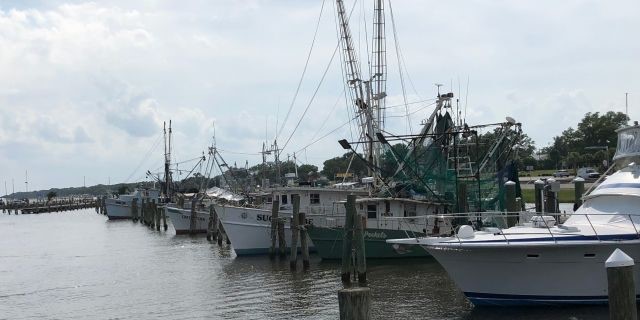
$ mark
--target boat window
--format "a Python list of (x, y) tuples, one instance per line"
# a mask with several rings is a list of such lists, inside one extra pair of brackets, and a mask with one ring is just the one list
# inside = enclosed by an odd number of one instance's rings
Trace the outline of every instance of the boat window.
[(416, 216), (416, 204), (405, 204), (404, 216), (407, 217), (411, 217)]
[(287, 195), (282, 195), (282, 199), (281, 204), (286, 204), (288, 203), (287, 199)]
[(597, 254), (591, 253), (585, 253), (584, 256), (586, 258), (594, 258), (596, 255)]
[(314, 193), (312, 193), (309, 195), (310, 199), (310, 204), (320, 204), (320, 194)]
[(271, 204), (272, 202), (272, 197), (267, 197), (266, 199), (266, 203)]
[(375, 219), (377, 216), (377, 205), (375, 204), (368, 204), (367, 207), (367, 217), (371, 219)]
[(539, 254), (527, 254), (527, 258), (535, 259), (539, 258)]
[(390, 201), (386, 200), (385, 201), (385, 215), (390, 215)]

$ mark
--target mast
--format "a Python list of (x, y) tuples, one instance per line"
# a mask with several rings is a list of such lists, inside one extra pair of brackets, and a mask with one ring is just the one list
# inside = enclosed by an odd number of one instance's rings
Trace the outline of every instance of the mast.
[[(360, 134), (360, 138), (365, 141), (363, 149), (365, 158), (371, 165), (370, 167), (379, 168), (378, 153), (374, 150), (379, 149), (379, 142), (372, 139), (379, 130), (377, 118), (374, 118), (374, 111), (372, 105), (372, 98), (371, 81), (363, 81), (361, 78), (361, 73), (358, 60), (353, 45), (352, 38), (345, 10), (343, 0), (336, 0), (339, 19), (339, 27), (342, 44), (343, 58), (346, 66), (345, 71), (345, 76), (348, 85), (351, 90), (353, 101), (361, 130)], [(372, 172), (373, 170), (369, 167), (369, 174), (375, 176), (374, 184), (377, 188), (380, 184), (379, 172)], [(381, 3), (381, 0), (376, 1)]]
[(372, 57), (373, 65), (371, 74), (373, 85), (373, 107), (376, 113), (376, 119), (380, 130), (384, 129), (384, 114), (386, 91), (386, 79), (387, 75), (386, 54), (385, 20), (384, 5), (384, 0), (375, 0), (374, 4), (373, 31), (373, 42)]
[(628, 109), (628, 97), (629, 93), (625, 93), (625, 113), (627, 116), (627, 118), (629, 118)]
[(164, 125), (164, 133), (165, 155), (164, 177), (165, 179), (164, 183), (165, 185), (164, 190), (166, 199), (171, 199), (171, 187), (170, 189), (171, 181), (170, 165), (171, 163), (171, 133), (172, 135), (171, 119), (169, 122), (169, 131), (167, 137), (166, 121)]

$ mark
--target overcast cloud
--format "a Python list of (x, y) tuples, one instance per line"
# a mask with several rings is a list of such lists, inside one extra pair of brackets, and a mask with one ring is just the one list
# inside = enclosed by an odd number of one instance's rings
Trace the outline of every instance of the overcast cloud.
[[(24, 173), (28, 169), (30, 190), (82, 185), (84, 175), (88, 185), (141, 179), (147, 169), (156, 170), (162, 165), (161, 129), (165, 120), (173, 121), (175, 148), (174, 159), (179, 161), (199, 156), (212, 141), (214, 122), (217, 144), (228, 162), (257, 164), (262, 159), (258, 154), (266, 137), (272, 141), (289, 108), (311, 44), (322, 1), (124, 1), (112, 0), (96, 2), (70, 1), (3, 1), (0, 5), (0, 183), (7, 181), (10, 194), (12, 177), (18, 191), (24, 190)], [(446, 89), (461, 95), (469, 123), (498, 122), (508, 115), (523, 123), (523, 128), (542, 148), (569, 126), (575, 126), (586, 112), (624, 111), (624, 92), (630, 92), (630, 118), (640, 118), (640, 63), (640, 1), (445, 1), (401, 0), (392, 4), (405, 69), (406, 99), (410, 102), (432, 99), (436, 93), (434, 83), (444, 83)], [(343, 153), (336, 141), (352, 135), (347, 125), (305, 149), (314, 140), (348, 122), (351, 106), (345, 104), (339, 57), (335, 58), (308, 112), (283, 152), (321, 167), (323, 160)], [(278, 141), (283, 146), (311, 99), (337, 43), (333, 0), (325, 2), (318, 37), (302, 87)], [(387, 17), (388, 83), (388, 106), (403, 104), (391, 18)], [(369, 14), (371, 1), (356, 4), (351, 24), (362, 61), (366, 61), (366, 39), (371, 37), (371, 21), (360, 13), (363, 5)], [(387, 126), (391, 132), (404, 133), (408, 130), (404, 107), (389, 109)], [(425, 102), (410, 104), (411, 127), (414, 131), (431, 110)], [(358, 21), (367, 20), (366, 30)]]

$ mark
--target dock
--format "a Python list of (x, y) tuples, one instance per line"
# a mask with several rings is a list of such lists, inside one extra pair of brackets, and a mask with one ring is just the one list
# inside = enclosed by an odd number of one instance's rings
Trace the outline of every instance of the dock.
[(35, 214), (55, 212), (71, 211), (90, 208), (96, 208), (99, 201), (91, 197), (78, 197), (80, 198), (58, 199), (47, 201), (34, 201), (27, 203), (16, 203), (0, 205), (0, 210), (2, 213), (29, 214)]

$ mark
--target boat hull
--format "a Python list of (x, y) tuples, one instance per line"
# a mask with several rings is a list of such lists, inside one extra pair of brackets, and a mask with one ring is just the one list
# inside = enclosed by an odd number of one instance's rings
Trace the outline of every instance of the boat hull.
[[(215, 210), (221, 218), (221, 222), (235, 252), (237, 256), (269, 254), (271, 242), (271, 211), (262, 209), (228, 206), (215, 205)], [(280, 212), (279, 217), (287, 218), (285, 225), (285, 240), (287, 244), (287, 252), (290, 252), (291, 236), (290, 223), (291, 213)], [(309, 248), (310, 252), (314, 250), (313, 243), (308, 238)], [(300, 247), (300, 243), (298, 243), (298, 248)]]
[[(428, 257), (429, 255), (421, 246), (408, 244), (391, 244), (386, 242), (387, 239), (404, 238), (408, 236), (406, 231), (402, 230), (393, 230), (373, 228), (368, 228), (364, 231), (365, 249), (366, 258), (381, 259), (413, 258)], [(315, 226), (311, 226), (308, 231), (310, 237), (314, 243), (317, 253), (324, 259), (341, 259), (344, 234), (344, 228), (335, 228)], [(416, 233), (410, 235), (423, 236), (425, 234)]]
[[(448, 246), (428, 245), (424, 248), (439, 261), (456, 284), (474, 305), (485, 305), (504, 306), (523, 305), (604, 304), (608, 302), (607, 276), (605, 266), (605, 261), (617, 247), (637, 261), (640, 257), (640, 242), (636, 240), (625, 242), (595, 242), (591, 245), (579, 244), (547, 244), (520, 246), (514, 245), (475, 247), (471, 246)], [(634, 266), (636, 296), (640, 293), (640, 274), (638, 266)]]
[(193, 234), (206, 233), (207, 231), (209, 219), (209, 213), (204, 211), (195, 211), (196, 214), (194, 227), (192, 229), (191, 222), (191, 209), (183, 209), (171, 206), (166, 206), (165, 209), (167, 215), (171, 221), (177, 235), (185, 234)]
[(105, 204), (107, 213), (108, 220), (113, 220), (132, 219), (131, 212), (131, 207), (127, 204), (120, 204), (112, 203), (109, 198)]

